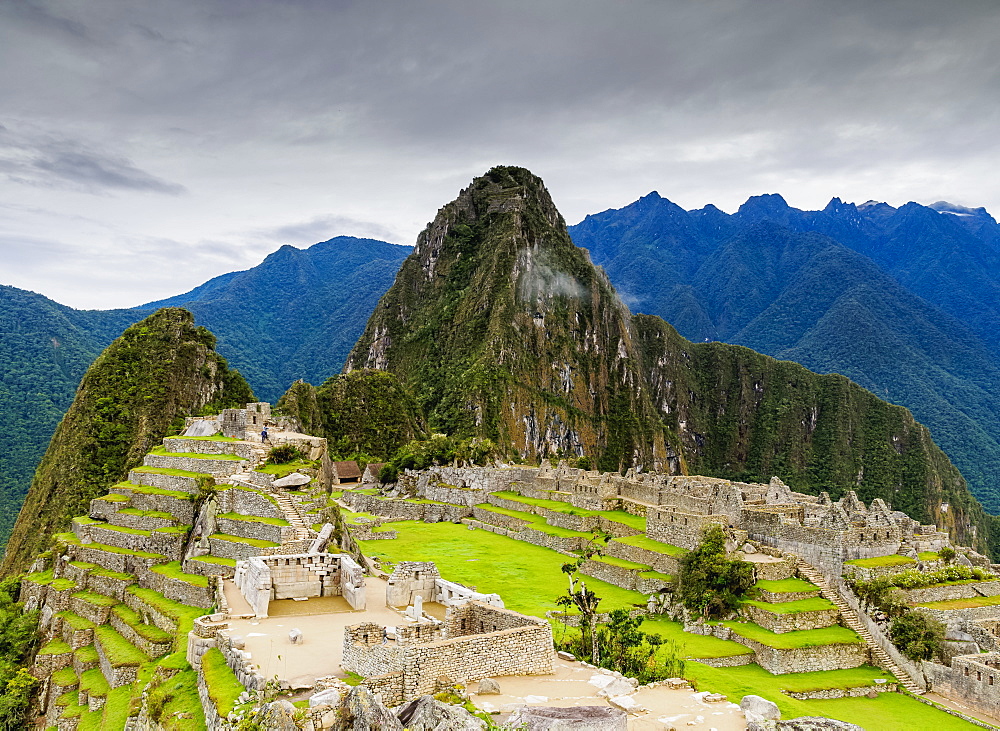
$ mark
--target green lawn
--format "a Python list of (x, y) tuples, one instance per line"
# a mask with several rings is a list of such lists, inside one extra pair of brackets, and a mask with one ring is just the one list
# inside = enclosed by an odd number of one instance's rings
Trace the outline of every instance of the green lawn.
[(805, 580), (797, 578), (790, 578), (776, 581), (764, 580), (760, 580), (755, 583), (755, 587), (772, 593), (789, 593), (811, 591), (818, 591), (819, 587)]
[(992, 596), (988, 597), (975, 597), (964, 599), (959, 599), (920, 603), (915, 604), (914, 606), (934, 609), (947, 610), (962, 609), (1000, 605), (1000, 596)]
[(197, 459), (240, 461), (245, 459), (236, 455), (226, 454), (209, 454), (186, 452), (168, 452), (164, 447), (156, 447), (148, 453), (160, 456), (183, 457)]
[(694, 658), (709, 658), (726, 657), (751, 654), (752, 650), (741, 644), (728, 640), (724, 640), (711, 636), (705, 636), (683, 632), (683, 626), (679, 623), (664, 619), (646, 619), (641, 626), (642, 631), (653, 634), (658, 634), (669, 640), (676, 641), (684, 646), (683, 653), (685, 657)]
[(815, 597), (798, 600), (778, 603), (770, 603), (758, 601), (747, 601), (743, 603), (752, 605), (769, 612), (777, 614), (788, 614), (804, 612), (834, 609), (835, 605), (830, 601), (821, 597)]
[(898, 555), (888, 555), (884, 556), (865, 559), (857, 559), (845, 561), (845, 566), (855, 566), (868, 568), (872, 568), (898, 566), (915, 564), (915, 560), (906, 556)]
[(621, 510), (612, 511), (590, 510), (576, 507), (567, 502), (545, 499), (525, 497), (515, 492), (509, 491), (500, 491), (492, 494), (498, 497), (566, 514), (585, 516), (602, 516), (609, 520), (627, 525), (643, 532), (646, 530), (646, 521), (645, 517), (633, 515)]
[(837, 625), (819, 629), (794, 631), (776, 634), (756, 624), (745, 622), (726, 621), (721, 623), (741, 636), (746, 638), (777, 649), (790, 649), (825, 645), (830, 644), (862, 644), (862, 640), (853, 630)]
[(689, 551), (679, 547), (653, 540), (644, 535), (632, 536), (612, 539), (616, 542), (672, 556), (679, 558), (684, 556)]
[(823, 716), (854, 723), (872, 731), (913, 731), (917, 729), (933, 729), (937, 731), (971, 731), (977, 727), (950, 715), (925, 705), (910, 697), (896, 693), (881, 694), (878, 699), (858, 698), (800, 701), (783, 694), (779, 689), (805, 690), (820, 687), (849, 687), (867, 677), (889, 677), (872, 668), (780, 675), (771, 675), (757, 665), (728, 668), (714, 668), (695, 662), (688, 662), (684, 676), (695, 681), (699, 690), (709, 690), (727, 695), (730, 701), (739, 702), (745, 694), (759, 695), (775, 702), (786, 719), (803, 716)]
[(299, 460), (282, 464), (274, 464), (266, 463), (258, 467), (255, 471), (267, 474), (275, 475), (278, 478), (284, 477), (300, 469), (308, 469), (317, 467), (317, 463), (306, 460)]
[[(479, 592), (500, 594), (509, 609), (540, 617), (544, 616), (545, 611), (558, 609), (554, 600), (568, 589), (567, 580), (560, 567), (571, 559), (554, 551), (483, 530), (470, 530), (464, 525), (449, 523), (424, 523), (413, 521), (392, 522), (391, 528), (399, 533), (395, 540), (359, 541), (365, 554), (393, 561), (434, 561), (443, 578), (469, 586), (476, 586)], [(587, 577), (586, 585), (604, 599), (598, 608), (603, 611), (645, 603), (645, 597), (640, 593), (627, 590)]]
[(487, 511), (523, 520), (529, 523), (529, 527), (559, 537), (581, 537), (589, 540), (594, 534), (590, 532), (584, 532), (548, 525), (543, 517), (532, 513), (493, 506), (486, 503), (475, 506)]

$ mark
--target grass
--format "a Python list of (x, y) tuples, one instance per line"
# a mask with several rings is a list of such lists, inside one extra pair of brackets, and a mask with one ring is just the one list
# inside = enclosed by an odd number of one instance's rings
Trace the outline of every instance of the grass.
[(76, 588), (77, 584), (71, 579), (65, 577), (61, 577), (52, 580), (49, 586), (56, 591), (62, 592), (63, 591), (68, 591)]
[(38, 655), (53, 655), (71, 653), (74, 651), (69, 644), (60, 639), (55, 638), (49, 641), (39, 650)]
[(578, 537), (590, 540), (595, 535), (591, 532), (582, 532), (548, 525), (542, 516), (527, 512), (498, 507), (485, 503), (475, 506), (487, 511), (523, 520), (529, 524), (524, 528), (532, 528), (557, 537)]
[(51, 675), (51, 682), (56, 685), (63, 687), (67, 687), (77, 685), (78, 679), (72, 666), (68, 666), (57, 671)]
[(94, 645), (88, 645), (74, 651), (74, 656), (77, 662), (84, 664), (90, 664), (100, 660)]
[(310, 469), (316, 467), (316, 463), (308, 460), (297, 460), (292, 462), (281, 464), (265, 464), (258, 467), (255, 471), (267, 474), (275, 475), (278, 478), (284, 477), (300, 469)]
[(24, 579), (36, 584), (46, 586), (50, 584), (54, 579), (53, 570), (50, 568), (43, 571), (26, 575)]
[[(205, 721), (197, 687), (197, 672), (188, 668), (164, 680), (149, 692), (149, 705), (161, 708), (160, 719), (165, 722), (170, 719), (168, 728), (174, 731), (205, 728)], [(183, 712), (189, 713), (194, 717), (186, 720), (178, 719), (176, 715)]]
[(160, 574), (169, 578), (181, 581), (199, 587), (208, 587), (208, 580), (205, 576), (194, 574), (190, 574), (183, 572), (180, 561), (173, 561), (168, 563), (152, 566), (151, 571)]
[(132, 471), (143, 473), (150, 473), (167, 475), (171, 476), (186, 477), (194, 479), (205, 478), (211, 478), (212, 474), (178, 469), (174, 468), (162, 468), (146, 466), (140, 466), (132, 469)]
[[(126, 489), (131, 492), (155, 496), (164, 496), (182, 500), (191, 501), (194, 499), (194, 494), (182, 491), (163, 489), (150, 486), (141, 485), (137, 485), (133, 483), (123, 482), (115, 485), (114, 488)], [(119, 496), (125, 498), (125, 496), (121, 495)]]
[(92, 629), (96, 626), (93, 622), (70, 611), (62, 611), (54, 615), (61, 619), (69, 625), (74, 630), (78, 631), (83, 630)]
[(598, 561), (607, 564), (621, 568), (635, 571), (646, 572), (650, 571), (651, 567), (647, 565), (626, 560), (611, 556), (599, 555), (601, 556), (594, 556), (592, 560)]
[(223, 442), (239, 442), (242, 441), (234, 437), (228, 437), (219, 435), (215, 436), (182, 436), (179, 435), (168, 438), (175, 439), (193, 440), (200, 441)]
[(946, 610), (965, 609), (1000, 605), (1000, 596), (992, 596), (988, 597), (975, 597), (964, 599), (958, 599), (920, 603), (915, 604), (914, 606), (935, 609)]
[(115, 493), (117, 494), (109, 494), (96, 499), (102, 502), (117, 503), (128, 502), (129, 498), (124, 495)]
[(199, 561), (204, 563), (221, 565), (235, 568), (237, 561), (234, 559), (207, 555), (192, 558), (188, 560), (195, 561)]
[(788, 614), (835, 609), (835, 605), (830, 601), (822, 597), (813, 597), (804, 599), (778, 603), (772, 603), (757, 601), (746, 601), (744, 603), (775, 614)]
[(127, 592), (134, 596), (163, 615), (177, 623), (177, 631), (175, 635), (175, 649), (186, 648), (187, 634), (193, 626), (194, 619), (207, 613), (205, 609), (190, 606), (167, 598), (154, 590), (136, 586), (128, 587)]
[(795, 578), (788, 578), (781, 580), (760, 580), (755, 583), (755, 587), (772, 593), (794, 593), (810, 591), (819, 591), (819, 587), (806, 580)]
[(615, 542), (664, 554), (678, 558), (682, 557), (689, 552), (679, 547), (653, 540), (644, 535), (638, 535), (618, 538), (611, 539)]
[(864, 559), (857, 559), (845, 561), (845, 565), (869, 568), (887, 567), (909, 565), (916, 563), (914, 559), (900, 555), (888, 555), (884, 556)]
[(837, 625), (819, 629), (794, 631), (776, 634), (754, 623), (727, 621), (721, 623), (740, 636), (777, 649), (793, 649), (834, 644), (863, 644), (862, 640), (853, 630)]
[(150, 450), (149, 454), (161, 456), (180, 457), (199, 459), (217, 460), (238, 461), (242, 461), (245, 459), (236, 455), (226, 454), (207, 454), (187, 452), (168, 452), (164, 447), (160, 446)]
[(127, 685), (109, 691), (106, 697), (106, 701), (103, 711), (103, 721), (100, 729), (121, 729), (125, 728), (129, 715), (133, 691), (132, 686)]
[(149, 658), (140, 650), (132, 644), (110, 626), (105, 625), (95, 628), (95, 638), (103, 650), (106, 658), (112, 667), (133, 666), (148, 662)]
[(144, 624), (140, 615), (128, 606), (123, 604), (119, 604), (113, 608), (113, 612), (124, 622), (132, 628), (138, 635), (151, 642), (158, 643), (168, 642), (174, 639), (174, 635), (152, 625)]
[(684, 676), (695, 681), (700, 690), (710, 690), (726, 695), (730, 701), (739, 702), (743, 696), (750, 694), (760, 695), (776, 703), (785, 718), (808, 716), (823, 716), (853, 723), (868, 729), (883, 731), (912, 731), (916, 729), (933, 729), (937, 731), (971, 731), (976, 728), (967, 722), (925, 705), (908, 696), (892, 693), (880, 694), (878, 699), (848, 698), (829, 700), (796, 700), (780, 692), (781, 689), (798, 690), (810, 690), (822, 687), (849, 687), (867, 677), (890, 677), (866, 666), (849, 670), (772, 675), (756, 665), (728, 668), (713, 668), (699, 663), (689, 662)]
[(228, 666), (223, 655), (218, 649), (213, 647), (206, 652), (201, 661), (203, 674), (209, 695), (220, 715), (224, 718), (234, 709), (238, 697), (245, 689)]
[(96, 576), (104, 578), (120, 580), (130, 583), (135, 583), (136, 577), (126, 573), (116, 571), (102, 567), (96, 567), (90, 571), (91, 576)]
[(287, 520), (280, 518), (266, 517), (247, 515), (235, 513), (220, 513), (216, 517), (227, 519), (248, 522), (260, 523), (275, 526), (289, 526), (290, 524)]
[(100, 667), (96, 667), (86, 671), (81, 674), (79, 687), (81, 691), (85, 691), (90, 695), (100, 697), (106, 697), (110, 689)]
[(119, 526), (106, 523), (99, 526), (104, 529), (111, 530), (122, 533), (144, 537), (148, 537), (151, 536), (152, 531), (144, 529), (136, 529), (123, 526)]
[(921, 561), (929, 561), (940, 560), (940, 556), (939, 553), (932, 551), (926, 551), (918, 553), (918, 559)]
[[(680, 623), (664, 619), (646, 619), (641, 626), (641, 630), (648, 633), (661, 635), (664, 639), (676, 641), (683, 646), (682, 654), (688, 658), (710, 658), (727, 657), (752, 654), (751, 650), (742, 644), (729, 640), (724, 640), (711, 636), (698, 635), (684, 632), (683, 627)], [(558, 625), (554, 631), (559, 632)]]
[(280, 544), (274, 542), (259, 539), (245, 538), (219, 533), (214, 533), (209, 537), (236, 543), (243, 543), (256, 548), (263, 548), (276, 547)]
[(619, 510), (609, 511), (578, 508), (567, 502), (541, 498), (529, 498), (512, 491), (499, 491), (491, 494), (501, 498), (518, 502), (565, 514), (584, 516), (584, 517), (597, 516), (603, 517), (611, 521), (627, 525), (644, 533), (646, 529), (646, 517), (632, 515), (626, 511)]
[[(402, 521), (392, 523), (391, 527), (399, 533), (395, 540), (359, 541), (366, 556), (376, 556), (393, 561), (434, 561), (444, 578), (469, 586), (476, 586), (479, 592), (500, 594), (508, 609), (543, 618), (546, 611), (559, 609), (554, 600), (567, 590), (567, 579), (560, 569), (570, 558), (552, 550), (482, 530), (470, 530), (464, 525)], [(636, 604), (645, 605), (645, 596), (587, 577), (587, 586), (602, 598), (601, 611), (631, 607)]]
[(104, 607), (110, 607), (116, 605), (119, 601), (111, 597), (91, 591), (82, 591), (70, 595), (75, 599), (79, 599), (95, 606)]

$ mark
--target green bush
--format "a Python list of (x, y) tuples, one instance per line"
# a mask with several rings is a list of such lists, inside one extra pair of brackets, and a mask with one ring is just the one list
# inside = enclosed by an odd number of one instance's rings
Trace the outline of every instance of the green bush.
[(710, 619), (720, 619), (734, 612), (745, 594), (754, 584), (753, 566), (745, 561), (729, 559), (725, 547), (726, 535), (719, 524), (710, 524), (705, 528), (702, 540), (698, 546), (681, 560), (681, 570), (679, 578), (679, 595), (683, 605), (693, 612)]
[(898, 649), (906, 656), (912, 660), (928, 660), (941, 654), (942, 644), (945, 637), (946, 629), (943, 623), (921, 612), (907, 611), (895, 619), (890, 626), (890, 637)]
[(285, 464), (306, 458), (301, 451), (291, 444), (281, 444), (273, 447), (269, 450), (267, 460), (268, 464)]

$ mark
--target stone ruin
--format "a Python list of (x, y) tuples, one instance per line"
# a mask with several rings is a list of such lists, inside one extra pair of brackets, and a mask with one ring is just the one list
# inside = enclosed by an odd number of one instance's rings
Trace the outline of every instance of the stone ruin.
[(437, 602), (446, 606), (451, 606), (472, 600), (500, 608), (504, 607), (503, 601), (498, 594), (482, 594), (456, 583), (442, 579), (434, 562), (401, 562), (395, 568), (388, 580), (386, 606), (403, 607), (414, 604), (418, 599), (423, 602)]
[(332, 596), (343, 596), (353, 610), (364, 610), (366, 601), (363, 569), (350, 557), (345, 554), (312, 553), (308, 554), (255, 556), (237, 563), (234, 582), (258, 617), (267, 617), (270, 600)]

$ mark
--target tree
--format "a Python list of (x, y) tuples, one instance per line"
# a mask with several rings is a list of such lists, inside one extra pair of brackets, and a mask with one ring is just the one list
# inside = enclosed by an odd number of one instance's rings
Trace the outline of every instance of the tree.
[[(591, 664), (600, 665), (600, 655), (599, 638), (597, 632), (597, 607), (601, 600), (595, 593), (587, 588), (585, 582), (576, 575), (583, 563), (601, 552), (597, 537), (584, 548), (578, 560), (562, 565), (562, 571), (568, 576), (569, 586), (569, 593), (556, 599), (556, 604), (567, 609), (574, 606), (580, 611), (584, 630), (584, 645), (588, 636), (590, 640)], [(606, 542), (612, 537), (606, 534), (602, 539)]]
[(721, 526), (713, 523), (706, 526), (700, 544), (682, 559), (679, 580), (679, 595), (682, 602), (689, 610), (709, 619), (720, 619), (736, 610), (742, 597), (754, 584), (753, 566), (747, 562), (728, 558), (725, 546), (726, 536)]
[(945, 625), (939, 621), (923, 613), (914, 611), (908, 611), (892, 621), (889, 632), (893, 642), (902, 653), (912, 660), (928, 660), (936, 655), (940, 655), (946, 631)]
[(938, 551), (939, 555), (946, 565), (950, 565), (956, 556), (956, 552), (953, 548), (949, 546), (945, 546)]

